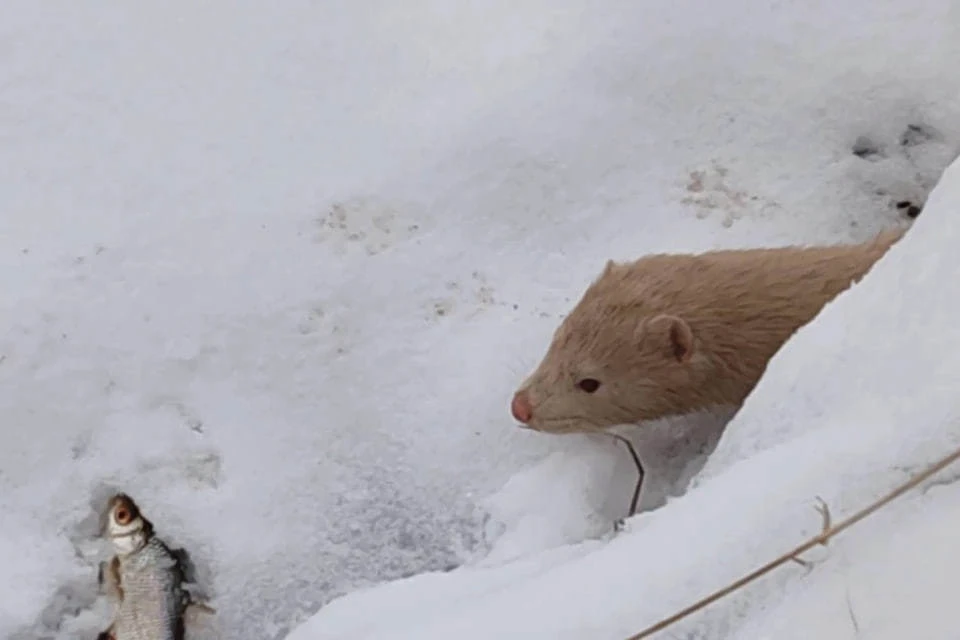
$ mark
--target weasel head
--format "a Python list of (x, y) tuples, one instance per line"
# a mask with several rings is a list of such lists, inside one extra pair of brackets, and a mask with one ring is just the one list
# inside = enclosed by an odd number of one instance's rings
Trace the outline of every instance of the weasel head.
[(511, 414), (523, 427), (549, 433), (599, 432), (620, 424), (630, 424), (686, 413), (697, 392), (694, 382), (703, 357), (698, 353), (698, 340), (691, 325), (681, 316), (671, 312), (660, 296), (645, 296), (642, 285), (630, 276), (636, 265), (619, 265), (609, 262), (603, 274), (588, 288), (583, 297), (556, 330), (546, 353), (538, 366), (516, 390), (511, 403)]

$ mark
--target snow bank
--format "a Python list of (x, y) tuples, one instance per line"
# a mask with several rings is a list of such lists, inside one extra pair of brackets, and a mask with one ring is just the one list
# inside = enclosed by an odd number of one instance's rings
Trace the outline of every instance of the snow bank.
[[(570, 545), (491, 568), (461, 568), (446, 574), (425, 575), (340, 598), (291, 635), (289, 640), (398, 638), (623, 638), (715, 590), (816, 533), (821, 521), (812, 507), (816, 496), (825, 499), (837, 520), (866, 505), (960, 443), (960, 416), (955, 387), (960, 361), (950, 346), (960, 342), (960, 305), (948, 292), (960, 268), (960, 227), (953, 218), (960, 205), (960, 162), (953, 164), (931, 196), (926, 210), (902, 242), (889, 252), (862, 283), (837, 298), (775, 357), (761, 384), (729, 426), (714, 456), (689, 492), (660, 509), (631, 518), (628, 531), (608, 541)], [(956, 629), (949, 605), (949, 570), (959, 559), (950, 533), (960, 513), (960, 492), (948, 481), (958, 477), (960, 469), (951, 469), (806, 558), (817, 562), (809, 572), (791, 564), (670, 630), (671, 637), (743, 638), (844, 637), (858, 628), (869, 637), (948, 638)]]

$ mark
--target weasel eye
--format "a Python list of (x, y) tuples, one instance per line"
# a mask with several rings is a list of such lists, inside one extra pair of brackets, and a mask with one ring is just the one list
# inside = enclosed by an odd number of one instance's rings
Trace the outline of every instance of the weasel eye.
[(587, 393), (593, 393), (598, 390), (600, 386), (600, 382), (598, 380), (591, 378), (586, 378), (579, 381), (577, 385), (581, 390)]

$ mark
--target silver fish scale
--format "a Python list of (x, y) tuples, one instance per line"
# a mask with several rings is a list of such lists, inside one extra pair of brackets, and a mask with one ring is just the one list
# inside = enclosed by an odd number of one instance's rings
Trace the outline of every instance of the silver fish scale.
[(123, 597), (115, 616), (113, 628), (115, 640), (182, 640), (182, 619), (187, 601), (187, 595), (182, 588), (180, 568), (176, 559), (160, 540), (153, 538), (139, 551), (121, 560), (120, 565), (120, 574)]

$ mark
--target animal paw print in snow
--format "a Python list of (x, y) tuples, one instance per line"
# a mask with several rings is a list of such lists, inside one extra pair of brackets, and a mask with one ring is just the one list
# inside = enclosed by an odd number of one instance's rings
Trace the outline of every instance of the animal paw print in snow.
[(910, 219), (914, 219), (921, 213), (927, 196), (938, 181), (943, 169), (957, 157), (958, 151), (935, 127), (921, 123), (912, 123), (907, 125), (895, 139), (884, 141), (880, 138), (864, 135), (857, 137), (850, 149), (852, 155), (869, 164), (860, 165), (861, 177), (871, 188), (873, 194), (886, 198), (890, 206), (894, 208)]
[(680, 202), (698, 207), (697, 218), (706, 219), (714, 210), (725, 214), (722, 221), (723, 227), (729, 227), (746, 213), (777, 206), (775, 202), (768, 201), (756, 195), (731, 185), (728, 169), (714, 160), (709, 167), (690, 171), (684, 188), (687, 193)]
[(370, 198), (355, 198), (332, 204), (326, 212), (314, 219), (314, 241), (318, 243), (332, 244), (339, 253), (345, 253), (355, 248), (359, 248), (371, 257), (388, 249), (397, 242), (409, 239), (420, 231), (419, 223), (404, 220), (401, 212), (386, 204)]

